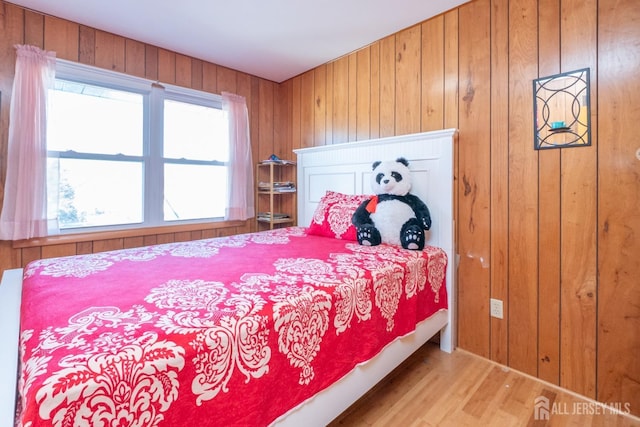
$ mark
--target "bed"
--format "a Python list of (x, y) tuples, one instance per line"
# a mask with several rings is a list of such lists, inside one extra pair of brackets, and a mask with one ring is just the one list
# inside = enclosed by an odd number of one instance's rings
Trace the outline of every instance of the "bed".
[[(298, 169), (298, 226), (226, 237), (35, 261), (20, 269), (5, 271), (0, 288), (1, 347), (0, 352), (0, 425), (159, 425), (289, 426), (326, 425), (434, 335), (439, 333), (441, 350), (450, 352), (455, 346), (455, 263), (453, 209), (453, 145), (457, 131), (453, 129), (296, 150)], [(369, 179), (373, 160), (408, 158), (413, 176), (413, 192), (427, 202), (434, 222), (424, 251), (411, 251), (388, 245), (370, 247), (357, 245), (347, 214), (369, 190)]]

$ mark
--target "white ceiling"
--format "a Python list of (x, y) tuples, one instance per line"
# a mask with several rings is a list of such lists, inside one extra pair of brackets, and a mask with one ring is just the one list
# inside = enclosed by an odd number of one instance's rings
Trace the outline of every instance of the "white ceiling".
[(17, 5), (190, 56), (277, 82), (281, 82), (322, 64), (354, 51), (375, 41), (465, 3), (470, 0), (273, 0), (269, 1), (247, 0), (179, 0), (8, 0)]

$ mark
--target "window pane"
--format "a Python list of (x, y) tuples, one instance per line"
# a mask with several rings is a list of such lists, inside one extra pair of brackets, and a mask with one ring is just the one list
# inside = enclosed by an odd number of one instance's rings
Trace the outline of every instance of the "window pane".
[(211, 94), (174, 87), (160, 91), (153, 91), (151, 81), (108, 71), (73, 63), (59, 62), (55, 88), (50, 91), (47, 127), (48, 173), (48, 212), (58, 215), (60, 228), (67, 232), (80, 231), (84, 228), (119, 229), (121, 225), (154, 226), (175, 222), (179, 220), (222, 219), (226, 209), (227, 177), (229, 157), (228, 124), (227, 115), (220, 107), (220, 98)]
[(47, 146), (49, 150), (61, 151), (72, 150), (85, 153), (118, 154), (141, 156), (143, 151), (143, 95), (81, 83), (56, 80), (56, 88), (49, 93), (51, 105), (47, 122)]
[(164, 157), (177, 159), (204, 160), (216, 160), (224, 162), (228, 161), (228, 124), (225, 118), (225, 113), (220, 109), (170, 100), (166, 100), (164, 104)]
[(72, 159), (59, 159), (58, 210), (60, 229), (70, 228), (135, 223), (143, 222), (143, 206), (142, 197), (143, 185), (142, 164), (135, 162), (126, 162)]
[(227, 176), (226, 167), (202, 165), (186, 165), (166, 164), (164, 171), (165, 196), (164, 201), (164, 221), (183, 220), (205, 218), (220, 218), (224, 216), (227, 190)]

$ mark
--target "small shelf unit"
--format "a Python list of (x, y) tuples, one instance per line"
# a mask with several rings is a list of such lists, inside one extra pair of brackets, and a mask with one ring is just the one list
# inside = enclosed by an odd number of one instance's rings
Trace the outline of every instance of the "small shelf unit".
[(261, 162), (256, 165), (256, 207), (257, 213), (256, 218), (258, 230), (265, 229), (272, 229), (284, 226), (288, 226), (296, 224), (296, 185), (295, 181), (296, 173), (296, 167), (295, 163), (286, 161), (274, 162), (270, 161), (268, 162)]

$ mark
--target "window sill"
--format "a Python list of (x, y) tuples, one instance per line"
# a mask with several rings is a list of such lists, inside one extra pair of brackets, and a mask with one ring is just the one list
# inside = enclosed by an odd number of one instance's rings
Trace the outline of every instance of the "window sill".
[(121, 230), (80, 233), (66, 234), (47, 237), (24, 240), (20, 240), (12, 242), (12, 249), (18, 249), (72, 243), (132, 237), (142, 237), (152, 235), (171, 233), (197, 231), (203, 230), (245, 226), (247, 221), (227, 221), (183, 224), (167, 226), (140, 228)]

